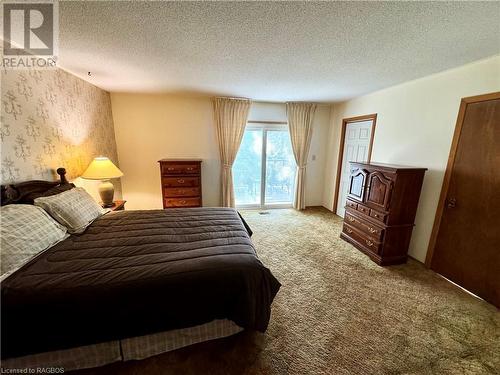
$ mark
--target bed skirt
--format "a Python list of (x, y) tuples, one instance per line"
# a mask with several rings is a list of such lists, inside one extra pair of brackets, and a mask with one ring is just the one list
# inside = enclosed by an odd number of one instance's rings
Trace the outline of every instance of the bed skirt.
[(74, 370), (102, 366), (118, 361), (139, 360), (194, 344), (219, 338), (227, 337), (242, 331), (244, 329), (229, 320), (223, 319), (213, 321), (205, 324), (187, 328), (168, 331), (142, 336), (68, 349), (48, 352), (2, 360), (2, 369), (15, 369), (46, 368), (58, 369), (58, 373)]

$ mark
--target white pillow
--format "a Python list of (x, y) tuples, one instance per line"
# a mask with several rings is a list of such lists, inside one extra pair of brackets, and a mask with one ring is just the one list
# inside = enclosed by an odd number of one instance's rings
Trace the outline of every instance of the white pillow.
[(1, 241), (1, 274), (3, 279), (16, 270), (39, 253), (49, 248), (68, 237), (66, 228), (58, 223), (47, 214), (42, 208), (31, 205), (13, 204), (0, 207), (0, 215), (1, 223), (0, 227)]
[(41, 207), (47, 211), (53, 218), (66, 227), (69, 233), (81, 233), (97, 218), (110, 211), (103, 209), (83, 188), (79, 187), (52, 196), (36, 198), (34, 204)]

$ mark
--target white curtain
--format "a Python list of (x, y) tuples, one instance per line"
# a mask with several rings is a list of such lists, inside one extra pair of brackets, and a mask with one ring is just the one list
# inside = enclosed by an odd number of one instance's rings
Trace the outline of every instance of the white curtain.
[(220, 98), (215, 98), (213, 102), (214, 108), (214, 118), (222, 167), (221, 174), (221, 203), (223, 207), (235, 207), (235, 202), (232, 173), (232, 166), (236, 157), (244, 132), (251, 103), (251, 101), (246, 99)]
[(297, 168), (295, 192), (294, 202), (293, 207), (299, 210), (305, 209), (305, 198), (306, 168), (308, 156), (312, 135), (312, 124), (314, 115), (316, 108), (316, 104), (310, 103), (290, 102), (286, 104), (286, 109), (292, 146)]

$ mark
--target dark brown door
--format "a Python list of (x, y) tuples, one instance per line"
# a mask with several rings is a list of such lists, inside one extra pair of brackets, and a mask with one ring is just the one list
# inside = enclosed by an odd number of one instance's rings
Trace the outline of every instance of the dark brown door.
[(366, 202), (367, 205), (377, 209), (387, 210), (390, 200), (393, 184), (392, 180), (391, 180), (378, 171), (370, 173), (368, 177), (368, 182)]
[(500, 93), (475, 98), (488, 100), (474, 101), (474, 97), (463, 100), (444, 184), (440, 204), (442, 214), (440, 224), (437, 218), (437, 232), (433, 254), (431, 253), (431, 268), (457, 284), (495, 305), (500, 308)]
[(365, 186), (368, 172), (360, 168), (355, 168), (351, 170), (347, 197), (360, 202), (363, 202), (364, 196), (366, 191)]

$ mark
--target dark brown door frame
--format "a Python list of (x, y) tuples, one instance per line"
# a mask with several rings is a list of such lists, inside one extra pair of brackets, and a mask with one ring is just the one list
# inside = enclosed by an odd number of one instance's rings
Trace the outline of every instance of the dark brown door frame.
[(337, 174), (335, 184), (335, 188), (333, 208), (333, 213), (336, 213), (337, 209), (339, 188), (342, 169), (342, 163), (344, 147), (345, 139), (346, 128), (349, 123), (353, 123), (370, 120), (374, 120), (373, 121), (371, 136), (368, 153), (368, 158), (367, 162), (371, 162), (371, 156), (374, 137), (376, 126), (377, 113), (373, 113), (375, 114), (371, 114), (353, 117), (343, 119), (342, 124), (340, 144), (337, 168)]
[(446, 199), (447, 196), (456, 155), (465, 117), (467, 106), (472, 103), (476, 103), (484, 101), (500, 99), (500, 92), (493, 93), (463, 98), (462, 97), (456, 123), (448, 160), (436, 213), (427, 251), (425, 265), (430, 269), (436, 244)]

